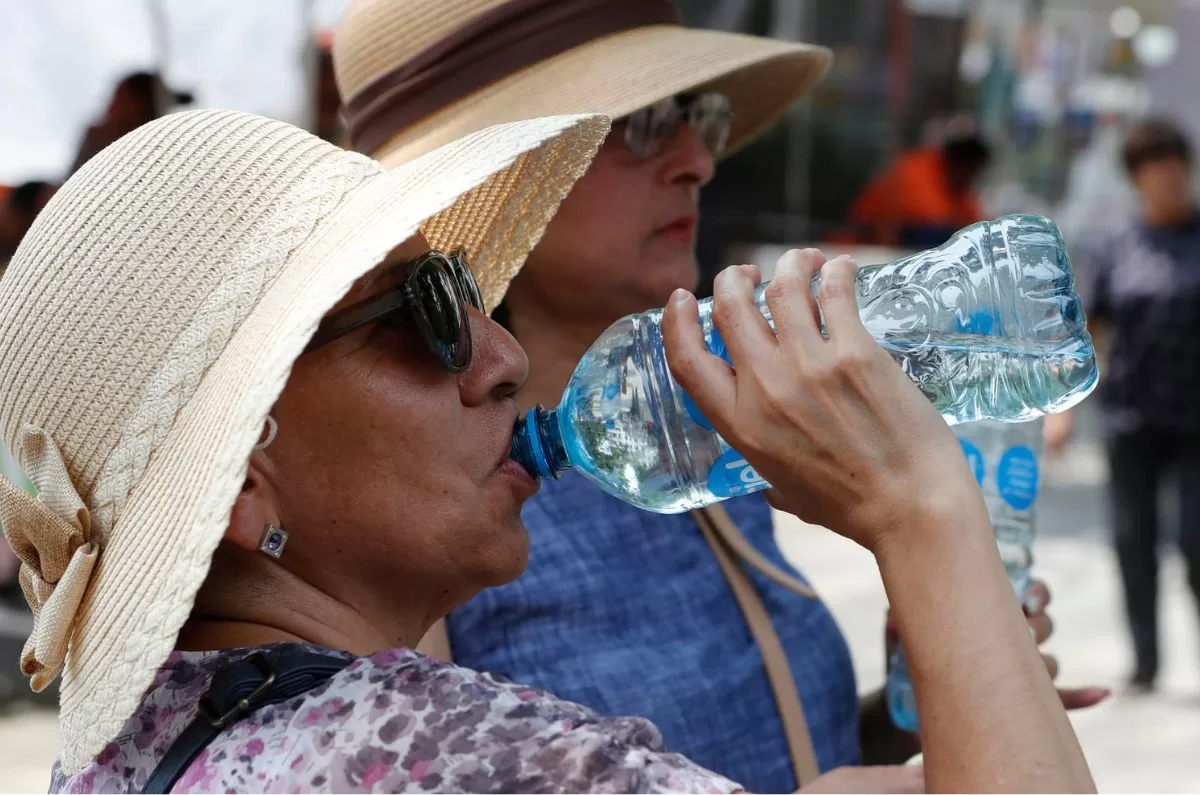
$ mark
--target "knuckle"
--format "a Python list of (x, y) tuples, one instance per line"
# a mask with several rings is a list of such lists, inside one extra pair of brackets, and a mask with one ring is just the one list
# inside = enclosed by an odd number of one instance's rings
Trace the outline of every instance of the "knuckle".
[(712, 321), (723, 331), (731, 330), (736, 327), (738, 313), (735, 305), (730, 301), (714, 301), (712, 308), (711, 315)]
[(793, 270), (789, 269), (779, 273), (769, 282), (765, 288), (765, 295), (770, 302), (793, 294), (801, 282), (796, 276)]
[(857, 344), (843, 345), (839, 350), (838, 361), (842, 372), (847, 374), (854, 373), (861, 373), (869, 369), (875, 357), (873, 351), (865, 345)]
[(851, 297), (854, 291), (852, 282), (847, 281), (834, 271), (823, 275), (820, 283), (819, 294), (823, 300), (842, 300)]
[(793, 390), (783, 388), (778, 384), (772, 382), (761, 386), (762, 403), (762, 410), (765, 417), (771, 420), (777, 420), (785, 418), (790, 414)]
[(801, 372), (801, 380), (811, 386), (827, 384), (837, 376), (840, 366), (836, 357), (821, 356), (823, 357), (811, 357), (805, 362)]

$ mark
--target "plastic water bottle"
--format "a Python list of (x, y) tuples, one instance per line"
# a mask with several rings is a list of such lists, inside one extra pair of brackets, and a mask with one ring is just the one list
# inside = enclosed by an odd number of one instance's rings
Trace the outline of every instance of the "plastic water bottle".
[[(1022, 422), (1072, 407), (1094, 388), (1098, 375), (1094, 350), (1061, 236), (1052, 222), (1039, 216), (1011, 216), (965, 228), (942, 247), (888, 264), (860, 268), (856, 282), (857, 304), (866, 328), (952, 424), (986, 418)], [(517, 423), (511, 453), (533, 476), (551, 477), (573, 465), (609, 493), (645, 509), (665, 513), (681, 512), (769, 486), (717, 433), (669, 373), (661, 335), (661, 310), (622, 318), (599, 337), (578, 365), (556, 410), (535, 409)], [(724, 345), (711, 320), (711, 301), (700, 303), (700, 321), (710, 350), (727, 358)], [(771, 319), (760, 287), (756, 300), (765, 317)]]
[[(982, 491), (1003, 563), (1017, 598), (1023, 601), (1031, 581), (1032, 547), (1035, 536), (1035, 505), (1039, 489), (1044, 422), (1039, 419), (1025, 423), (1006, 423), (984, 421), (956, 426), (955, 431)], [(886, 701), (893, 724), (912, 733), (918, 730), (918, 721), (915, 697), (902, 645), (898, 646), (889, 664), (886, 686)]]

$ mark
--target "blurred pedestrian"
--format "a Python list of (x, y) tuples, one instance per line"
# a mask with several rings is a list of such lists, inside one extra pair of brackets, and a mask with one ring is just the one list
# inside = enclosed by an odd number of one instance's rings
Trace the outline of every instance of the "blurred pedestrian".
[[(1159, 488), (1170, 474), (1178, 477), (1179, 546), (1186, 562), (1192, 593), (1200, 600), (1200, 247), (1200, 217), (1193, 196), (1193, 145), (1175, 122), (1155, 118), (1136, 124), (1128, 133), (1122, 151), (1123, 162), (1140, 200), (1139, 214), (1111, 228), (1097, 231), (1078, 257), (1081, 287), (1090, 321), (1108, 350), (1108, 364), (1100, 395), (1111, 478), (1112, 522), (1135, 658), (1129, 685), (1135, 691), (1151, 690), (1159, 673), (1158, 586), (1160, 529)], [(1047, 441), (1052, 449), (1061, 449), (1072, 429), (1071, 414), (1048, 418)]]
[(138, 71), (126, 75), (117, 83), (101, 117), (85, 131), (80, 147), (70, 173), (74, 172), (95, 154), (122, 136), (142, 125), (165, 114), (172, 106), (189, 104), (193, 98), (191, 93), (176, 91), (168, 87), (157, 72)]
[(852, 206), (848, 226), (831, 236), (831, 240), (920, 250), (941, 245), (961, 228), (984, 219), (984, 213), (978, 197), (977, 186), (991, 160), (991, 147), (973, 123), (948, 126), (939, 142), (903, 153), (868, 184)]
[(31, 181), (22, 184), (8, 192), (0, 203), (0, 275), (37, 215), (54, 193), (56, 187), (44, 181)]
[[(598, 111), (618, 119), (587, 174), (576, 184), (493, 315), (517, 337), (530, 356), (531, 376), (515, 399), (522, 408), (557, 403), (575, 366), (598, 335), (621, 316), (661, 306), (676, 288), (694, 288), (699, 273), (694, 253), (698, 194), (722, 157), (753, 139), (814, 85), (830, 61), (826, 50), (810, 45), (682, 27), (667, 0), (548, 2), (544, 0), (359, 0), (351, 5), (335, 37), (334, 58), (351, 143), (391, 166), (413, 159), (439, 143), (499, 122), (550, 113)], [(792, 792), (807, 774), (860, 763), (902, 762), (920, 749), (918, 739), (893, 727), (877, 690), (860, 707), (849, 648), (830, 612), (777, 547), (767, 497), (759, 492), (689, 516), (643, 512), (606, 493), (573, 471), (535, 494), (521, 514), (532, 544), (529, 565), (519, 580), (485, 592), (450, 614), (443, 651), (462, 664), (539, 686), (607, 714), (647, 716), (663, 730), (667, 746), (758, 791)]]

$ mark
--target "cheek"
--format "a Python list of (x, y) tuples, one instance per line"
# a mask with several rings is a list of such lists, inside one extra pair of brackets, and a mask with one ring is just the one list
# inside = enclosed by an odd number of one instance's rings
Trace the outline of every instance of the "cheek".
[(653, 200), (652, 174), (619, 162), (618, 157), (610, 151), (611, 144), (606, 144), (590, 169), (571, 191), (545, 233), (543, 240), (559, 252), (586, 255), (593, 252), (605, 252), (630, 256), (638, 250), (652, 230)]
[[(453, 442), (461, 422), (461, 404), (456, 381), (442, 372), (424, 373), (435, 368), (406, 366), (397, 358), (380, 357), (373, 361), (364, 350), (361, 363), (341, 362), (318, 377), (301, 377), (298, 383), (290, 383), (277, 408), (281, 425), (280, 465), (285, 486), (297, 502), (308, 503), (314, 495), (344, 518), (361, 512), (367, 522), (381, 514), (436, 508), (430, 503), (453, 482), (458, 453)], [(285, 422), (296, 429), (284, 439), (282, 429)]]

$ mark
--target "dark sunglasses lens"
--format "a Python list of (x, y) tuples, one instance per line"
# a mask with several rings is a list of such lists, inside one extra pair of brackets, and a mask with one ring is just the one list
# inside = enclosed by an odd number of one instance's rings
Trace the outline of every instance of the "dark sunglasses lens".
[(450, 258), (453, 264), (453, 270), (463, 298), (481, 313), (485, 313), (483, 300), (479, 289), (466, 257), (464, 253), (454, 253)]
[(681, 119), (679, 108), (675, 100), (671, 98), (656, 103), (633, 113), (625, 118), (625, 143), (628, 149), (640, 158), (653, 157), (661, 153), (676, 134)]
[(696, 98), (689, 110), (689, 123), (693, 131), (713, 156), (721, 155), (728, 143), (732, 121), (732, 112), (730, 102), (725, 95), (717, 93), (706, 93)]
[(462, 302), (456, 276), (450, 263), (441, 257), (432, 257), (419, 266), (408, 282), (413, 295), (412, 310), (420, 329), (431, 347), (449, 370), (458, 371), (466, 368), (470, 363), (471, 341), (468, 316)]

